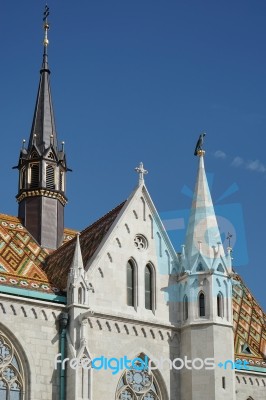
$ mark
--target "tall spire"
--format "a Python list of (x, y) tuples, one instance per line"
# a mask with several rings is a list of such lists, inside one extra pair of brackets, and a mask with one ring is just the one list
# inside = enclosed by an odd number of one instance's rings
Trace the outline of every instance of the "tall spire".
[(48, 63), (48, 48), (49, 42), (48, 37), (49, 25), (48, 21), (49, 11), (47, 4), (45, 7), (43, 22), (44, 21), (43, 27), (44, 31), (43, 50), (43, 58), (40, 73), (40, 78), (34, 114), (28, 148), (29, 151), (33, 144), (38, 147), (39, 151), (42, 152), (52, 144), (55, 150), (57, 150), (57, 139), (54, 116), (50, 85), (50, 71)]
[(221, 238), (211, 196), (205, 171), (204, 160), (205, 151), (201, 149), (196, 152), (199, 158), (199, 164), (197, 178), (194, 193), (192, 206), (186, 236), (186, 241), (185, 252), (187, 261), (191, 269), (200, 254), (208, 265), (211, 267), (213, 260), (219, 256), (224, 256), (224, 251), (221, 242)]
[(40, 78), (28, 148), (26, 149), (23, 141), (23, 146), (21, 150), (18, 167), (19, 171), (19, 191), (16, 197), (19, 204), (19, 215), (24, 225), (37, 241), (41, 245), (46, 248), (55, 249), (61, 245), (63, 237), (64, 223), (64, 207), (67, 202), (65, 194), (65, 184), (67, 168), (63, 141), (62, 148), (58, 149), (54, 115), (51, 96), (50, 81), (50, 72), (48, 64), (48, 46), (49, 42), (48, 38), (49, 22), (48, 24), (49, 9), (46, 4), (43, 21), (44, 23), (43, 58), (40, 73)]

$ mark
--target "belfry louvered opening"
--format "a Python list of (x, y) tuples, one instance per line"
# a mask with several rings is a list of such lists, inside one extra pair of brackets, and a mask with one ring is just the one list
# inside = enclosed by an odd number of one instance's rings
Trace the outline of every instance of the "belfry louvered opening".
[(64, 174), (61, 170), (60, 172), (59, 179), (59, 190), (62, 191), (64, 190)]
[(39, 185), (39, 164), (34, 164), (32, 165), (31, 166), (31, 175), (30, 188), (37, 188)]
[(49, 189), (55, 189), (55, 174), (54, 167), (50, 165), (47, 165), (46, 170), (46, 188)]

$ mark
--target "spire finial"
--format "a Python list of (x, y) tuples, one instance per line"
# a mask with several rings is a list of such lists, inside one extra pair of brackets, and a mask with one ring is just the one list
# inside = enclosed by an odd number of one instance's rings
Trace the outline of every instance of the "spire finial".
[(233, 249), (232, 250), (231, 244), (231, 240), (233, 236), (229, 231), (228, 234), (226, 238), (228, 241), (228, 245), (227, 249), (229, 254), (231, 253)]
[(48, 24), (49, 8), (47, 4), (45, 6), (44, 14), (43, 12), (44, 18), (43, 16), (44, 26), (43, 24), (44, 30), (44, 39), (43, 43), (44, 47), (44, 52), (46, 52), (46, 49), (49, 43), (48, 37), (49, 23)]
[(143, 163), (141, 161), (138, 168), (137, 166), (135, 169), (135, 170), (139, 175), (139, 185), (140, 185), (144, 183), (144, 175), (148, 173), (148, 171), (144, 169)]
[(49, 43), (48, 36), (49, 25), (48, 20), (49, 12), (49, 8), (46, 3), (45, 8), (43, 15), (43, 19), (44, 25), (43, 23), (44, 33), (44, 37), (43, 44), (44, 48), (43, 55), (43, 62), (41, 72), (44, 71), (48, 71), (46, 72), (50, 73), (48, 65), (48, 59), (47, 48)]

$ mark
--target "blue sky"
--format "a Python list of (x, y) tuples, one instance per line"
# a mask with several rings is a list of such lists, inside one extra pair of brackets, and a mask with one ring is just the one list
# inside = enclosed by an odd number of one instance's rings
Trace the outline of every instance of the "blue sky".
[[(266, 60), (265, 53), (266, 31), (266, 1), (225, 1), (221, 2), (192, 0), (180, 1), (134, 0), (98, 1), (80, 0), (76, 2), (53, 0), (50, 5), (49, 59), (58, 138), (65, 141), (69, 165), (74, 171), (68, 175), (67, 192), (69, 203), (66, 208), (66, 226), (82, 229), (129, 196), (138, 181), (134, 169), (141, 160), (149, 171), (145, 181), (158, 211), (165, 215), (185, 214), (191, 203), (189, 188), (193, 189), (196, 177), (197, 159), (193, 156), (194, 146), (200, 132), (206, 130), (206, 168), (211, 177), (213, 198), (220, 212), (230, 208), (236, 231), (234, 254), (234, 264), (261, 305), (266, 309), (265, 285), (265, 237), (266, 171), (265, 148), (266, 116)], [(0, 26), (2, 39), (1, 46), (0, 106), (1, 112), (0, 124), (2, 151), (0, 165), (2, 188), (0, 205), (2, 212), (16, 215), (17, 171), (10, 168), (17, 164), (21, 141), (29, 136), (39, 76), (42, 52), (42, 13), (45, 2), (33, 0), (23, 2), (10, 0), (1, 4)], [(182, 243), (185, 230), (181, 229), (175, 243), (178, 247)]]

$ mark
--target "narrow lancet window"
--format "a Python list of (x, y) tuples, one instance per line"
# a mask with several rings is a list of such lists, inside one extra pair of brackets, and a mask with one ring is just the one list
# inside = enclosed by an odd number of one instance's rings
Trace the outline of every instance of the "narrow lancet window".
[(130, 306), (134, 307), (135, 305), (135, 287), (134, 289), (135, 283), (135, 266), (134, 266), (132, 261), (128, 261), (127, 266), (127, 305)]
[(202, 293), (200, 293), (199, 298), (199, 315), (200, 317), (204, 317), (205, 315), (205, 295)]
[(153, 305), (152, 302), (153, 292), (152, 294), (153, 289), (152, 284), (152, 269), (150, 265), (146, 265), (145, 270), (145, 308), (151, 310)]
[(217, 314), (219, 317), (223, 317), (223, 297), (221, 293), (218, 293), (217, 298)]
[(188, 299), (187, 295), (185, 295), (183, 301), (183, 319), (185, 322), (188, 318)]
[(55, 182), (54, 184), (55, 179), (53, 178), (55, 178), (54, 173), (55, 175), (54, 168), (54, 167), (50, 165), (49, 164), (46, 168), (46, 188), (49, 189), (55, 189)]
[(33, 164), (31, 167), (31, 177), (30, 188), (38, 188), (39, 184), (39, 164)]

